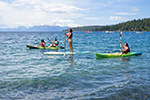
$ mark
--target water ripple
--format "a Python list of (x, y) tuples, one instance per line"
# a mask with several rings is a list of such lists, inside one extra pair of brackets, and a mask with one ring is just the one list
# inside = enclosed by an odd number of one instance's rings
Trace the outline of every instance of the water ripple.
[[(8, 99), (12, 100), (17, 99), (52, 99), (56, 100), (73, 99), (91, 99), (110, 99), (114, 100), (127, 99), (136, 100), (143, 99), (147, 100), (150, 99), (150, 93), (149, 95), (150, 87), (150, 73), (149, 69), (150, 61), (149, 37), (150, 37), (149, 33), (145, 33), (141, 35), (137, 35), (136, 33), (132, 32), (123, 32), (122, 39), (123, 43), (128, 42), (131, 49), (131, 51), (137, 51), (142, 52), (142, 56), (136, 56), (124, 58), (117, 58), (97, 59), (94, 53), (97, 52), (107, 53), (110, 52), (120, 52), (120, 47), (119, 40), (120, 42), (119, 32), (115, 32), (111, 34), (106, 34), (103, 32), (94, 32), (90, 34), (83, 32), (74, 32), (73, 40), (74, 51), (90, 51), (89, 54), (57, 56), (55, 55), (45, 55), (42, 53), (53, 50), (48, 50), (28, 49), (25, 44), (37, 45), (43, 38), (46, 42), (46, 46), (50, 45), (47, 39), (48, 36), (52, 40), (57, 37), (60, 42), (60, 45), (64, 46), (64, 38), (62, 38), (62, 32), (10, 32), (2, 33), (1, 31), (0, 44), (3, 46), (0, 49), (0, 99)], [(66, 45), (66, 51), (69, 51), (69, 47), (70, 46)], [(63, 50), (57, 50), (60, 51), (65, 51)], [(83, 37), (85, 38), (78, 38)]]

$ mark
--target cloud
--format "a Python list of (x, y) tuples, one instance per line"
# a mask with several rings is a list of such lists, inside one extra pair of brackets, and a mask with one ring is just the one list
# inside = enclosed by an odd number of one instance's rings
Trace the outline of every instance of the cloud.
[(132, 11), (136, 11), (135, 12), (139, 11), (139, 9), (135, 7), (132, 7)]
[(114, 13), (117, 15), (136, 15), (140, 13), (124, 13), (120, 12), (118, 13)]
[(81, 10), (87, 10), (85, 9), (79, 8), (74, 6), (63, 4), (63, 2), (55, 2), (57, 1), (53, 2), (44, 0), (16, 0), (13, 4), (13, 6), (20, 7), (25, 7), (23, 8), (28, 7), (38, 10), (40, 10), (48, 12), (53, 12), (57, 13), (70, 12)]
[(106, 19), (105, 17), (88, 17), (83, 19), (93, 20), (97, 20)]
[(110, 5), (111, 5), (115, 2), (111, 1), (108, 1), (102, 4), (103, 7)]
[(104, 8), (106, 5), (107, 4), (103, 4)]
[(113, 4), (115, 2), (109, 1), (108, 0), (108, 4)]
[(75, 24), (73, 20), (69, 19), (64, 20), (58, 19), (54, 19), (56, 20), (52, 20), (49, 24), (48, 22), (49, 25), (54, 25), (54, 24), (58, 26), (66, 26), (70, 27), (83, 26), (79, 24)]
[(62, 20), (64, 19), (55, 19), (48, 23), (50, 25), (57, 25), (62, 26), (63, 25), (68, 26), (68, 23), (74, 23), (74, 21), (70, 19)]
[(99, 20), (99, 18), (95, 17), (88, 17), (83, 19), (95, 20)]
[(111, 20), (126, 20), (124, 18), (116, 16), (112, 16), (108, 19)]
[(135, 1), (129, 0), (115, 0), (118, 2), (133, 2)]
[[(21, 25), (26, 27), (30, 27), (36, 25), (49, 25), (54, 26), (52, 25), (68, 26), (72, 27), (78, 25), (82, 26), (78, 23), (86, 24), (88, 20), (89, 22), (87, 23), (94, 24), (106, 24), (118, 22), (123, 20), (127, 20), (122, 16), (126, 16), (126, 18), (130, 18), (126, 15), (135, 15), (129, 17), (131, 18), (140, 17), (137, 15), (141, 13), (139, 13), (140, 8), (136, 7), (137, 3), (136, 2), (134, 6), (128, 4), (135, 2), (131, 0), (97, 0), (97, 2), (95, 2), (91, 0), (68, 0), (70, 1), (64, 0), (0, 0), (0, 29), (2, 26), (6, 27), (13, 28), (17, 27)], [(110, 15), (113, 13), (111, 12), (117, 12), (112, 14), (114, 14), (115, 15)], [(130, 10), (130, 12), (127, 11)], [(100, 16), (105, 16), (103, 17)], [(110, 17), (107, 16), (112, 16)]]
[[(75, 22), (71, 20), (67, 20), (69, 19), (76, 18), (84, 15), (76, 13), (78, 11), (83, 11), (88, 9), (86, 9), (80, 8), (76, 6), (68, 4), (65, 4), (65, 2), (57, 0), (58, 1), (52, 0), (15, 0), (11, 2), (0, 1), (0, 15), (1, 25), (8, 25), (9, 28), (12, 28), (17, 27), (21, 25), (24, 26), (29, 27), (29, 26), (46, 24), (51, 25), (56, 25), (61, 24), (61, 26), (70, 25), (74, 25)], [(57, 22), (56, 20), (57, 17)], [(69, 24), (70, 23), (72, 24)]]

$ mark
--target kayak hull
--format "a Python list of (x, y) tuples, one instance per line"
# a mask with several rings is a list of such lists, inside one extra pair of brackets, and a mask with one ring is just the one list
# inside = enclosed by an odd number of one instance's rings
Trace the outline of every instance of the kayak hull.
[(95, 53), (96, 57), (99, 58), (109, 58), (122, 57), (126, 57), (135, 56), (142, 55), (142, 52), (131, 52), (126, 54), (116, 53)]
[(60, 49), (60, 47), (40, 47), (28, 45), (25, 45), (29, 48), (32, 49), (52, 49), (57, 50), (55, 49)]

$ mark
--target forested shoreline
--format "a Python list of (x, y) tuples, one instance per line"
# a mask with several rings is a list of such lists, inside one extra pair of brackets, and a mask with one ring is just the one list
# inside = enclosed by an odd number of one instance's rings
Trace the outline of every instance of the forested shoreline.
[[(143, 18), (145, 19), (141, 19), (135, 20), (135, 19), (130, 21), (124, 22), (114, 25), (99, 26), (97, 25), (98, 26), (94, 25), (96, 26), (90, 26), (76, 27), (71, 28), (75, 31), (88, 31), (86, 30), (95, 31), (150, 31), (150, 18)], [(67, 30), (62, 30), (65, 31)]]

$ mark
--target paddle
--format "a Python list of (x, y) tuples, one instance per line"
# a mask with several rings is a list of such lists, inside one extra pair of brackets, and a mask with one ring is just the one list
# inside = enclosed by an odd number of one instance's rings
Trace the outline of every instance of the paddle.
[[(120, 37), (120, 41), (122, 41), (122, 37), (121, 36), (122, 36), (122, 32), (120, 32)], [(122, 46), (121, 45), (120, 43), (120, 50)]]
[(50, 40), (47, 36), (47, 38), (49, 41), (50, 43)]
[(47, 38), (49, 41), (51, 43), (49, 38), (47, 36)]
[[(65, 42), (66, 37), (64, 37), (64, 52), (65, 52), (66, 44), (66, 40)], [(65, 53), (64, 54), (65, 57)]]
[[(65, 51), (66, 45), (66, 41), (64, 39), (64, 53)], [(65, 38), (66, 40), (66, 37)]]
[[(122, 37), (121, 36), (122, 36), (122, 32), (120, 32), (120, 37), (120, 41), (122, 41)], [(121, 52), (121, 47), (122, 47), (120, 43), (120, 50)], [(122, 51), (121, 53), (121, 58), (122, 56)]]

